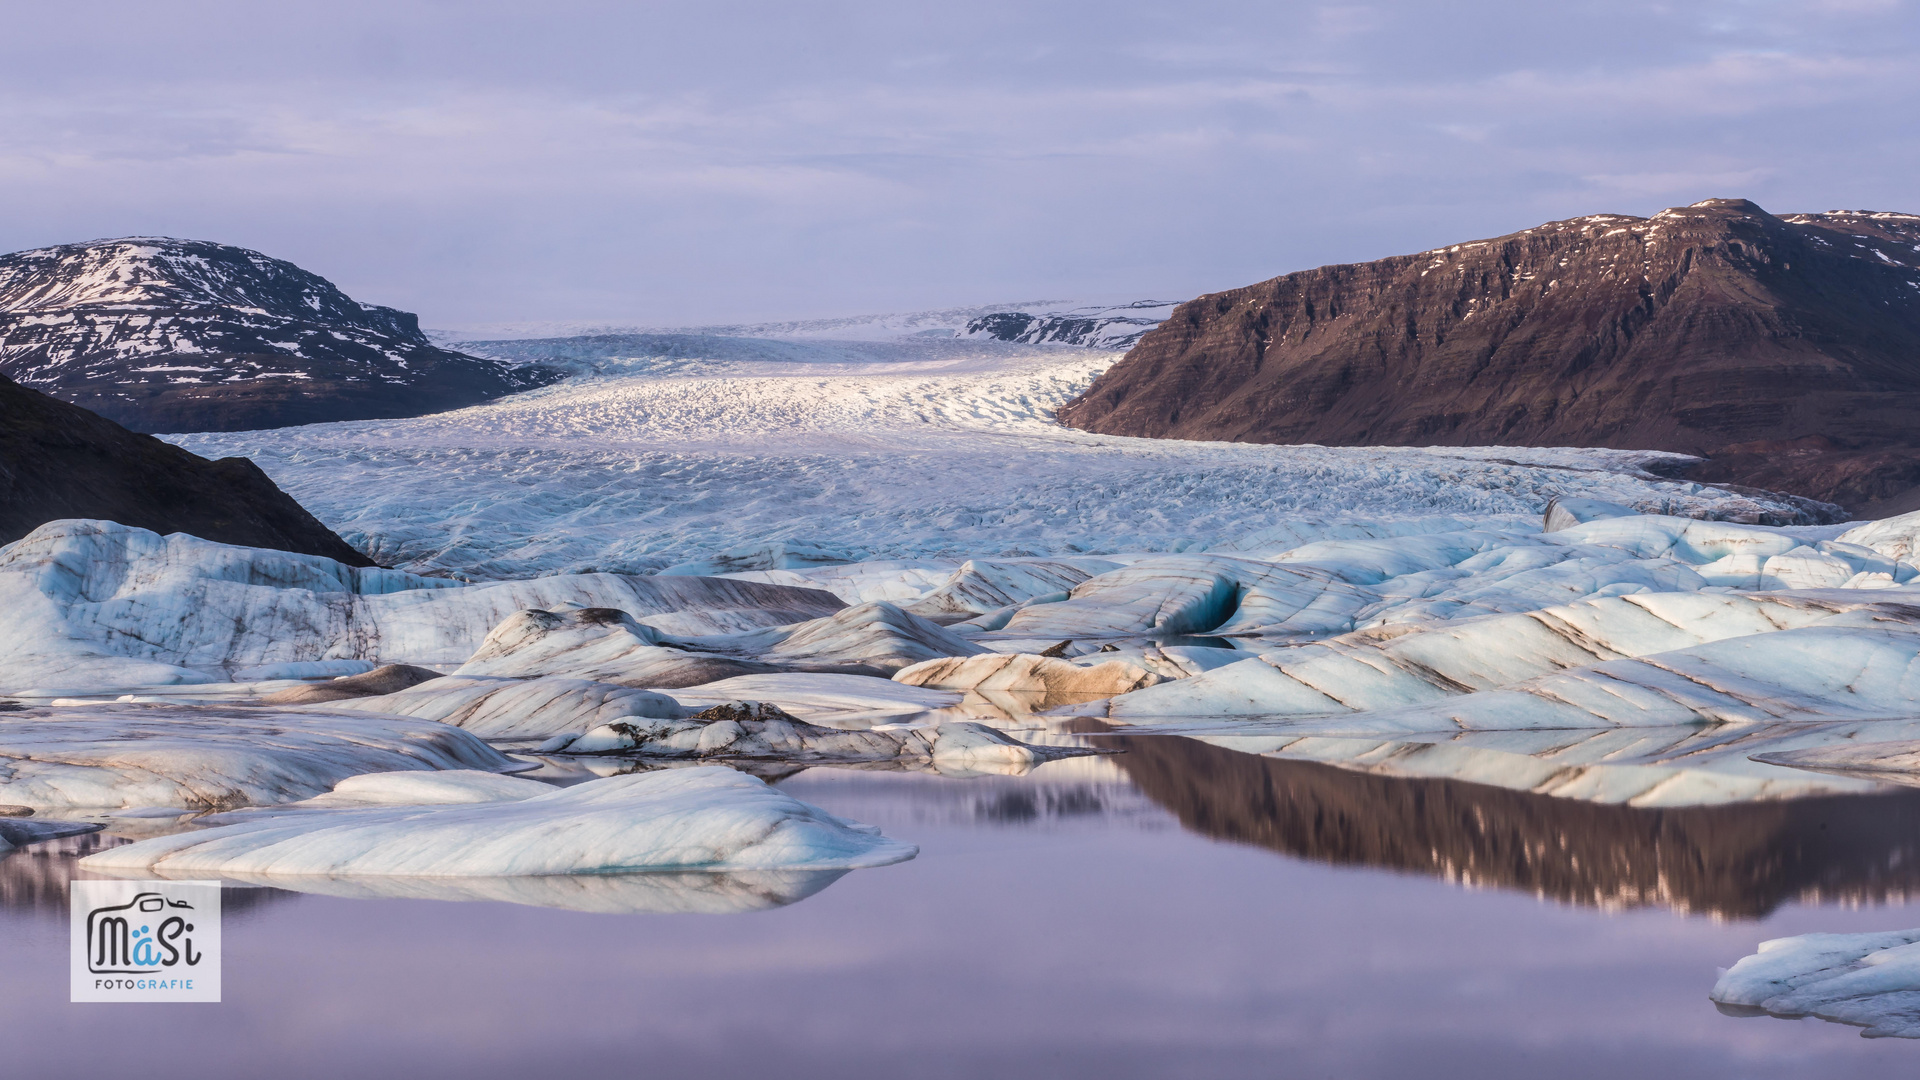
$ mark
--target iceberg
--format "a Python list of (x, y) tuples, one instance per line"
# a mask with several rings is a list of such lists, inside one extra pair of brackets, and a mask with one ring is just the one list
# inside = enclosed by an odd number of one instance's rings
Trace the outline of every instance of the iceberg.
[(941, 766), (980, 768), (1012, 765), (1024, 768), (1052, 758), (1095, 753), (1092, 749), (1076, 746), (1032, 746), (983, 725), (950, 719), (936, 724), (888, 724), (865, 729), (838, 729), (809, 724), (765, 702), (739, 702), (716, 706), (685, 720), (635, 718), (597, 727), (580, 734), (554, 737), (537, 748), (536, 753), (569, 755), (623, 753), (672, 758), (762, 759), (795, 762), (922, 760)]
[(721, 765), (608, 777), (518, 800), (431, 807), (380, 807), (304, 811), (139, 842), (99, 852), (80, 861), (84, 870), (170, 877), (205, 875), (473, 877), (613, 873), (646, 870), (835, 870), (878, 866), (913, 858), (918, 849), (804, 803), (756, 779)]
[(899, 670), (893, 680), (911, 686), (975, 692), (994, 700), (993, 694), (1008, 695), (1018, 711), (1034, 711), (1124, 694), (1162, 682), (1164, 677), (1136, 664), (1117, 659), (1090, 665), (1042, 655), (992, 653), (978, 656), (929, 660)]
[(354, 713), (281, 710), (243, 707), (112, 704), (0, 711), (0, 802), (40, 808), (97, 808), (174, 807), (202, 810), (288, 802), (330, 791), (341, 780), (361, 773), (406, 770), (480, 770), (497, 773), (523, 767), (465, 730), (429, 721)]
[(533, 609), (516, 612), (491, 630), (470, 658), (454, 671), (453, 675), (526, 678), (557, 676), (638, 687), (668, 688), (698, 685), (739, 675), (774, 671), (772, 666), (661, 645), (661, 637), (619, 609), (598, 607), (551, 610)]
[(954, 656), (970, 656), (985, 652), (984, 648), (933, 623), (883, 600), (846, 608), (825, 618), (795, 625), (726, 636), (712, 636), (696, 639), (700, 646), (790, 666), (864, 666), (882, 674), (929, 659)]
[(1768, 1014), (1783, 1018), (1814, 1017), (1860, 1027), (1864, 1037), (1920, 1038), (1920, 934), (1920, 930), (1848, 934), (1815, 933), (1761, 942), (1757, 952), (1738, 961), (1717, 980), (1709, 997), (1724, 1010), (1739, 1015)]
[(547, 738), (559, 734), (581, 731), (634, 717), (678, 718), (693, 712), (671, 697), (649, 690), (588, 680), (556, 677), (452, 676), (429, 681), (391, 694), (331, 702), (328, 707), (419, 718), (455, 725), (485, 739)]
[[(1135, 722), (1180, 716), (1331, 717), (1346, 713), (1369, 713), (1367, 723), (1339, 722), (1342, 729), (1447, 730), (1492, 726), (1601, 727), (1624, 723), (1655, 725), (1718, 719), (1778, 718), (1800, 709), (1831, 716), (1883, 715), (1908, 701), (1900, 673), (1908, 646), (1920, 643), (1920, 612), (1902, 603), (1885, 603), (1883, 591), (1859, 589), (1764, 593), (1701, 592), (1645, 593), (1589, 600), (1518, 614), (1384, 626), (1278, 650), (1115, 698), (1104, 711), (1107, 718)], [(1857, 689), (1824, 705), (1817, 697), (1840, 690), (1870, 667), (1881, 695), (1872, 702)], [(1751, 684), (1711, 680), (1741, 672)]]
[(329, 792), (285, 806), (290, 809), (325, 807), (381, 805), (432, 805), (510, 801), (534, 797), (554, 790), (551, 785), (520, 777), (476, 770), (414, 771), (361, 773), (341, 780)]
[(166, 536), (109, 522), (70, 520), (51, 522), (0, 550), (0, 602), (9, 610), (9, 626), (0, 639), (0, 690), (45, 687), (136, 687), (220, 681), (234, 672), (278, 665), (346, 660), (448, 667), (464, 663), (498, 624), (520, 610), (567, 606), (616, 609), (664, 634), (722, 634), (801, 622), (830, 615), (845, 605), (821, 591), (723, 579), (686, 577), (645, 578), (594, 573), (477, 586), (386, 570), (350, 567), (321, 557), (211, 543), (185, 534)]
[(696, 687), (672, 690), (670, 696), (690, 712), (744, 700), (771, 702), (799, 718), (818, 725), (843, 728), (865, 728), (960, 705), (965, 695), (958, 692), (917, 687), (867, 676), (832, 673), (787, 673), (742, 676)]
[(40, 842), (99, 831), (105, 827), (102, 823), (38, 819), (5, 815), (0, 817), (0, 853)]

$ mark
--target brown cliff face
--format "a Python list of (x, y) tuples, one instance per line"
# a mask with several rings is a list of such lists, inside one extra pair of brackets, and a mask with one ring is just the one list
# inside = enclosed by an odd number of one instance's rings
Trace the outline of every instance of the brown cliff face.
[(147, 435), (135, 434), (111, 421), (0, 377), (0, 545), (13, 542), (48, 521), (66, 518), (105, 519), (162, 533), (184, 532), (212, 541), (318, 555), (356, 566), (373, 565), (274, 484), (251, 460), (235, 457), (210, 461)]
[(1920, 216), (1847, 212), (1777, 217), (1744, 200), (1712, 200), (1645, 218), (1605, 215), (1555, 222), (1508, 236), (1367, 263), (1324, 267), (1189, 301), (1059, 414), (1067, 425), (1115, 435), (1331, 445), (1548, 445), (1656, 449), (1733, 458), (1723, 479), (1744, 484), (1770, 466), (1775, 486), (1823, 500), (1839, 495), (1857, 505), (1898, 496), (1920, 453), (1861, 458), (1862, 452), (1920, 447)]

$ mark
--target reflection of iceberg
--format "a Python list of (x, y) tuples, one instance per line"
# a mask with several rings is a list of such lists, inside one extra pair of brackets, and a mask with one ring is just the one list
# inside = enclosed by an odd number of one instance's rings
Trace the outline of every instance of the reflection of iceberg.
[(1112, 736), (1094, 741), (1127, 752), (1109, 760), (1190, 829), (1205, 835), (1335, 864), (1376, 866), (1436, 875), (1451, 881), (1523, 890), (1544, 898), (1611, 908), (1655, 905), (1736, 918), (1759, 917), (1786, 901), (1898, 902), (1920, 892), (1920, 792), (1832, 795), (1728, 805), (1646, 808), (1562, 798), (1461, 780), (1383, 776), (1313, 762), (1262, 757), (1168, 736)]
[[(68, 916), (70, 884), (76, 877), (78, 859), (121, 841), (110, 832), (95, 832), (41, 843), (31, 847), (0, 853), (0, 909), (8, 913), (23, 912), (64, 921)], [(290, 894), (277, 889), (249, 889), (227, 892), (222, 907), (228, 916), (285, 898)]]
[(1838, 934), (1815, 933), (1763, 942), (1756, 953), (1740, 960), (1717, 981), (1709, 997), (1725, 1012), (1735, 1015), (1769, 1014), (1787, 1019), (1809, 1016), (1862, 1027), (1864, 1037), (1920, 1038), (1920, 929), (1878, 933)]
[(740, 871), (729, 873), (685, 873), (591, 874), (472, 878), (229, 876), (227, 880), (324, 895), (360, 899), (413, 899), (447, 901), (489, 901), (608, 914), (651, 913), (729, 914), (775, 908), (799, 901), (819, 892), (848, 872), (844, 870)]

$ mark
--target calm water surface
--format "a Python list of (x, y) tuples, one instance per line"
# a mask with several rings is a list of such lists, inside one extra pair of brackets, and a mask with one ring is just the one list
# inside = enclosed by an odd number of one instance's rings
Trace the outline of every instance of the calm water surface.
[(1837, 1024), (1722, 1016), (1706, 998), (1718, 972), (1770, 936), (1920, 926), (1920, 792), (1662, 812), (1585, 804), (1451, 781), (1396, 780), (1242, 755), (1178, 738), (1113, 739), (1126, 755), (1054, 763), (1027, 776), (960, 779), (909, 773), (814, 768), (779, 781), (790, 793), (922, 845), (915, 861), (851, 874), (725, 882), (665, 877), (528, 899), (593, 907), (651, 907), (650, 913), (604, 913), (481, 900), (354, 898), (249, 888), (227, 891), (224, 1004), (76, 1005), (67, 1003), (65, 887), (75, 855), (40, 846), (0, 860), (0, 995), (7, 1019), (7, 1074), (22, 1077), (538, 1077), (585, 1069), (609, 1076), (792, 1077), (1910, 1077), (1920, 1070), (1920, 1042), (1865, 1039)]

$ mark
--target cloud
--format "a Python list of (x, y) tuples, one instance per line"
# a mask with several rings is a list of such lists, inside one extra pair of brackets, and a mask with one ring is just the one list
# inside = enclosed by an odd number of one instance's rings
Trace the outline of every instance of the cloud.
[(508, 4), (346, 0), (324, 12), (235, 4), (34, 6), (0, 45), (0, 191), (18, 211), (0, 222), (0, 249), (127, 233), (167, 233), (243, 243), (312, 267), (364, 299), (420, 310), (429, 324), (570, 318), (658, 323), (857, 312), (1078, 293), (1176, 294), (1226, 287), (1300, 267), (1409, 251), (1597, 210), (1646, 212), (1712, 195), (1744, 194), (1776, 209), (1910, 203), (1920, 39), (1909, 4), (1711, 1), (1685, 6), (1635, 3), (1283, 4), (1201, 0), (1175, 8), (1157, 4), (599, 3)]

